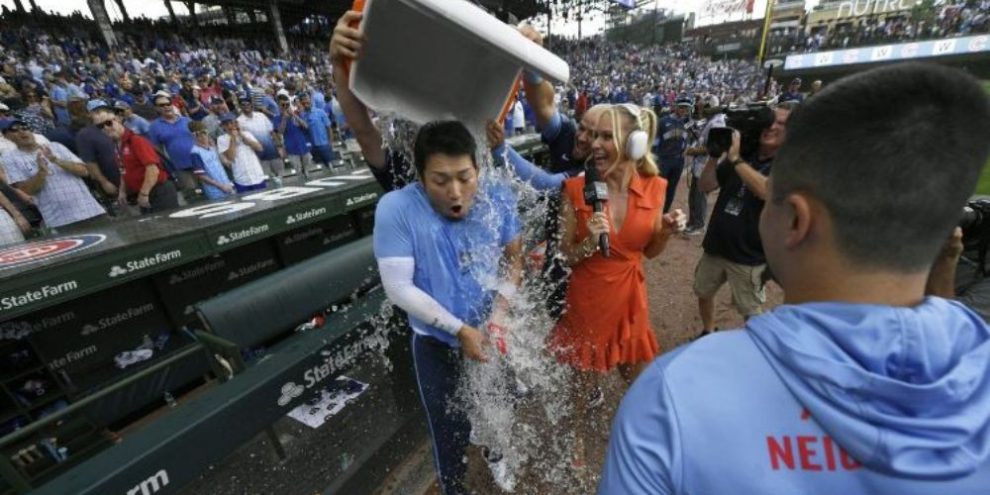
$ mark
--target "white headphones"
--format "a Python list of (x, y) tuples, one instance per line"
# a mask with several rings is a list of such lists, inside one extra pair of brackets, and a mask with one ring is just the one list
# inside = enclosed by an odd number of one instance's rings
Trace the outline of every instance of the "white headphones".
[(636, 124), (636, 129), (631, 131), (626, 138), (626, 153), (627, 157), (633, 160), (639, 160), (645, 157), (649, 149), (648, 136), (643, 127), (640, 115), (640, 109), (635, 105), (628, 103), (624, 103), (616, 105), (624, 109), (632, 115)]

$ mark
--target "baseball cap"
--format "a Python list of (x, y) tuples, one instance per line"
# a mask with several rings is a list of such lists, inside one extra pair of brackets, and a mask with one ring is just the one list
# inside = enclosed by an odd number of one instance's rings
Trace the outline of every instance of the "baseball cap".
[(214, 96), (210, 98), (210, 103), (211, 105), (220, 104), (224, 103), (224, 102), (223, 98), (216, 96)]
[(219, 116), (220, 122), (222, 124), (236, 120), (236, 116), (234, 113), (230, 112), (226, 112), (222, 114)]
[(125, 101), (121, 100), (117, 100), (113, 105), (115, 109), (119, 109), (123, 110), (131, 108), (130, 107), (130, 105)]
[(795, 84), (795, 83), (799, 84), (802, 83), (802, 79), (798, 77), (795, 78), (790, 81), (790, 84)]
[(88, 112), (92, 112), (98, 109), (103, 108), (110, 108), (110, 105), (105, 101), (101, 99), (92, 99), (87, 102), (86, 107)]
[(0, 132), (7, 132), (13, 125), (20, 124), (26, 126), (27, 124), (21, 120), (17, 119), (4, 119), (0, 121)]
[(171, 98), (171, 94), (167, 91), (163, 90), (158, 91), (153, 94), (154, 98), (161, 98), (159, 97)]
[(10, 109), (6, 104), (0, 103), (0, 111), (9, 112), (10, 110)]
[(675, 104), (677, 106), (693, 106), (694, 104), (693, 100), (691, 98), (684, 96), (683, 96), (676, 99)]

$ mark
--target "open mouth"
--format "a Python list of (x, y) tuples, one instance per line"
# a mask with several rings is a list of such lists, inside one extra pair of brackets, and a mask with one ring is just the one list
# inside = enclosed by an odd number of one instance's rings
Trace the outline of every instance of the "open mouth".
[(456, 215), (460, 215), (463, 210), (463, 206), (459, 205), (455, 205), (450, 207), (451, 212)]

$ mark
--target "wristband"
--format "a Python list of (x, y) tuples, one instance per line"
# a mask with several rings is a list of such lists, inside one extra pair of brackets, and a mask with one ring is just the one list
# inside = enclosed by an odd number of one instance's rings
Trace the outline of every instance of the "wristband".
[(537, 73), (527, 69), (528, 70), (524, 70), (523, 75), (524, 79), (527, 83), (535, 85), (543, 82), (543, 78)]
[(729, 162), (730, 165), (734, 167), (740, 164), (741, 163), (746, 163), (745, 160), (744, 160), (740, 157), (741, 158), (736, 158), (736, 159)]

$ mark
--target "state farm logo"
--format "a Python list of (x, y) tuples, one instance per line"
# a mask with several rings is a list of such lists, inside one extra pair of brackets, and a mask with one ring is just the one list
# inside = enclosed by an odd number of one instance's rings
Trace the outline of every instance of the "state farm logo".
[(235, 242), (268, 232), (270, 228), (268, 224), (261, 224), (263, 225), (253, 226), (237, 231), (230, 232), (226, 234), (221, 234), (215, 241), (217, 246), (222, 246), (230, 243)]
[(140, 306), (130, 307), (123, 311), (100, 319), (95, 322), (83, 325), (80, 334), (83, 336), (89, 336), (112, 327), (149, 313), (155, 309), (153, 303), (147, 303)]
[(107, 237), (102, 234), (83, 234), (72, 237), (59, 238), (17, 245), (0, 250), (0, 270), (37, 262), (50, 260), (57, 257), (84, 250), (102, 243)]
[(278, 405), (283, 407), (289, 404), (292, 400), (301, 396), (305, 392), (306, 386), (298, 385), (293, 382), (290, 382), (283, 385), (281, 389), (281, 395), (278, 401)]
[(248, 276), (259, 271), (275, 266), (276, 264), (275, 259), (267, 259), (238, 269), (230, 272), (226, 280), (231, 281)]
[(346, 202), (346, 206), (352, 206), (356, 205), (372, 200), (376, 199), (378, 196), (378, 194), (373, 192), (369, 193), (350, 198)]
[(108, 273), (109, 278), (114, 278), (134, 272), (176, 260), (182, 257), (182, 250), (174, 250), (163, 253), (156, 253), (153, 255), (129, 261), (120, 265), (113, 265)]
[(288, 215), (285, 221), (285, 225), (290, 225), (295, 223), (325, 215), (328, 212), (327, 208), (322, 207), (320, 208), (315, 208), (305, 211)]

